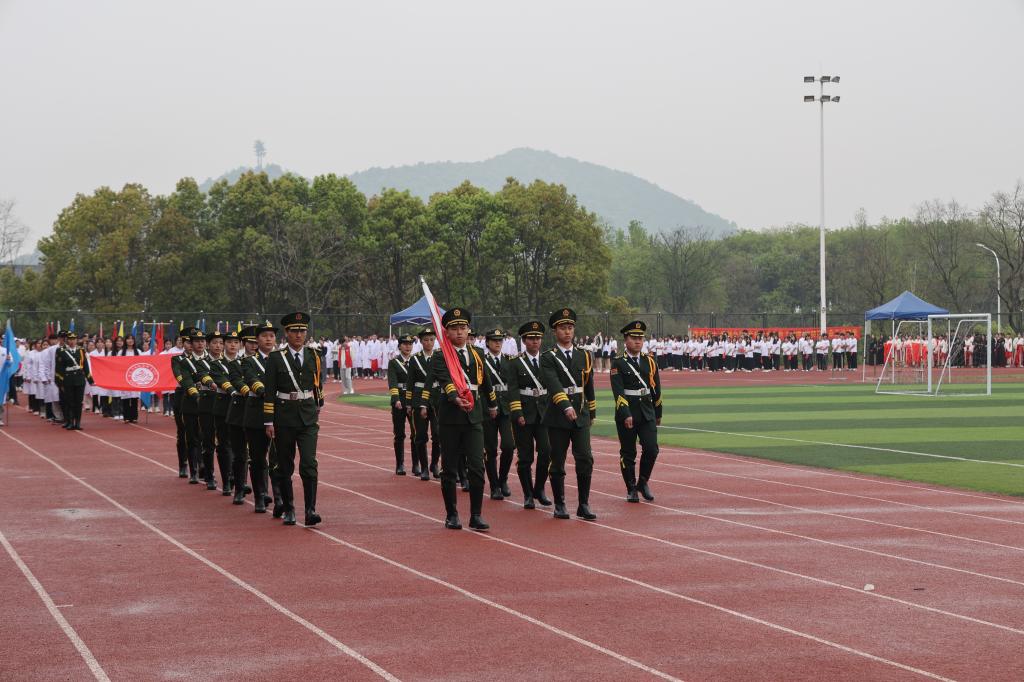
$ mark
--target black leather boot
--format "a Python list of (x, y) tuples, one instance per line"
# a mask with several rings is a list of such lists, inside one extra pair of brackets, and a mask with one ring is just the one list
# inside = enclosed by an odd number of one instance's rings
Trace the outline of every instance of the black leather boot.
[(283, 525), (296, 525), (292, 482), (289, 476), (289, 480), (281, 480), (279, 483), (282, 499), (284, 506), (283, 521)]
[(622, 470), (622, 474), (627, 490), (627, 494), (626, 501), (630, 503), (638, 503), (639, 499), (636, 486), (635, 473), (631, 466), (629, 469), (623, 468)]
[[(274, 506), (273, 513), (273, 518), (277, 519), (282, 517), (285, 511), (285, 504), (282, 497), (280, 484), (277, 480), (273, 480), (271, 484), (272, 486), (273, 498), (272, 498)], [(260, 497), (265, 497), (261, 486), (261, 490), (256, 495)]]
[(199, 452), (194, 448), (189, 448), (188, 452), (189, 484), (199, 484)]
[(457, 495), (454, 483), (442, 479), (442, 492), (446, 513), (445, 528), (455, 530), (461, 530), (462, 526), (458, 515), (457, 506)]
[(530, 472), (526, 471), (527, 472), (519, 472), (519, 477), (524, 496), (524, 509), (534, 509), (535, 505), (533, 495), (532, 482)]
[(578, 506), (576, 514), (577, 517), (588, 521), (597, 519), (597, 515), (592, 512), (589, 507), (589, 494), (591, 483), (590, 475), (581, 475), (577, 470), (578, 502)]
[(570, 517), (565, 507), (564, 490), (564, 476), (551, 476), (550, 480), (554, 498), (554, 508), (553, 517), (559, 519), (569, 519)]
[(646, 501), (654, 501), (654, 496), (649, 487), (647, 480), (642, 477), (638, 482), (637, 488)]
[(315, 512), (317, 493), (317, 479), (303, 480), (304, 504), (305, 518), (303, 523), (307, 526), (314, 526), (322, 521), (321, 517)]

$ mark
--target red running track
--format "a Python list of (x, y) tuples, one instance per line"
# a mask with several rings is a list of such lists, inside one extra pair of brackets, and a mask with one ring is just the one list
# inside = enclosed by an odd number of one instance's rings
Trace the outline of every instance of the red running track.
[(438, 483), (394, 477), (389, 417), (375, 410), (330, 403), (321, 416), (319, 506), (325, 522), (315, 529), (292, 528), (177, 478), (171, 419), (155, 416), (135, 427), (86, 414), (83, 432), (65, 432), (15, 408), (0, 435), (0, 471), (10, 484), (0, 503), (0, 582), (7, 612), (0, 624), (0, 680), (240, 679), (667, 679), (700, 680), (909, 679), (1012, 680), (1024, 679), (1024, 501), (678, 448), (664, 448), (654, 475), (655, 504), (626, 505), (613, 442), (595, 438), (594, 523), (554, 520), (548, 510), (525, 511), (517, 489), (514, 500), (484, 502), (490, 534), (445, 531)]

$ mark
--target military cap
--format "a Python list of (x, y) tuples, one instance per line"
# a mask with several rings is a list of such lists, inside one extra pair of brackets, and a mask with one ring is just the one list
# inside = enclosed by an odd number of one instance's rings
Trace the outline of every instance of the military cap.
[(496, 328), (485, 332), (485, 337), (487, 341), (497, 340), (498, 341), (503, 341), (506, 335), (500, 328)]
[(636, 320), (629, 323), (619, 331), (625, 336), (635, 336), (644, 337), (646, 332), (647, 326), (642, 320)]
[(454, 307), (443, 314), (442, 319), (442, 325), (446, 328), (454, 325), (461, 324), (469, 325), (472, 318), (470, 311), (464, 308)]
[(544, 325), (538, 321), (530, 321), (520, 326), (518, 333), (520, 337), (543, 337), (545, 329)]
[(471, 328), (468, 331), (468, 336), (472, 338), (474, 338), (479, 335), (475, 332), (475, 330)]
[(398, 342), (401, 346), (401, 344), (412, 344), (415, 342), (415, 338), (412, 335), (406, 334), (398, 337)]
[(69, 332), (62, 330), (57, 333), (57, 337), (60, 338), (66, 338)]
[(425, 336), (432, 336), (436, 335), (432, 327), (426, 326), (420, 330), (417, 334), (418, 337), (422, 339)]
[(554, 328), (563, 323), (570, 323), (575, 324), (577, 317), (576, 312), (569, 308), (563, 308), (553, 312), (549, 319), (549, 327)]
[(226, 338), (225, 334), (218, 330), (207, 336), (207, 341), (211, 341), (215, 339), (220, 339), (222, 340)]
[(191, 327), (183, 327), (177, 331), (177, 337), (186, 340), (190, 340), (190, 334), (193, 328)]
[(254, 325), (244, 326), (238, 336), (244, 341), (255, 341), (257, 332), (256, 331), (257, 327)]
[(65, 334), (65, 335), (67, 339), (72, 340), (77, 340), (78, 337), (74, 331), (70, 331)]
[(282, 318), (281, 323), (285, 330), (307, 330), (310, 324), (311, 318), (308, 314), (301, 312), (295, 312), (287, 315)]
[(241, 339), (241, 335), (239, 331), (235, 330), (227, 331), (222, 334), (222, 335), (225, 340), (236, 339), (236, 340)]
[(254, 337), (258, 337), (261, 333), (270, 331), (276, 334), (278, 330), (269, 320), (253, 327)]
[(200, 340), (206, 340), (209, 338), (202, 330), (195, 328), (191, 328), (189, 337), (191, 341)]

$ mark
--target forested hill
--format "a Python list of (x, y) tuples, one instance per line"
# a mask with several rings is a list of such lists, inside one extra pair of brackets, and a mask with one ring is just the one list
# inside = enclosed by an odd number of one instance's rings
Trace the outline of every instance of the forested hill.
[[(466, 181), (493, 192), (501, 189), (507, 177), (514, 177), (525, 185), (536, 179), (563, 185), (578, 198), (579, 203), (615, 227), (626, 228), (631, 220), (640, 220), (650, 232), (667, 232), (679, 227), (704, 227), (712, 237), (722, 237), (736, 232), (736, 223), (706, 211), (692, 201), (682, 198), (632, 174), (538, 150), (519, 148), (480, 162), (435, 162), (388, 168), (371, 168), (348, 176), (366, 196), (378, 194), (385, 188), (408, 190), (426, 201), (434, 193), (448, 191)], [(237, 168), (219, 177), (234, 183), (247, 168)], [(272, 163), (263, 169), (272, 180), (285, 172)], [(214, 179), (208, 179), (199, 188), (205, 192), (213, 185)]]
[(438, 162), (388, 168), (373, 168), (348, 176), (367, 195), (378, 193), (385, 187), (407, 189), (426, 200), (433, 193), (449, 190), (466, 180), (491, 191), (501, 189), (507, 177), (514, 177), (524, 184), (537, 179), (565, 185), (587, 209), (596, 213), (615, 227), (625, 228), (631, 220), (639, 220), (652, 232), (666, 232), (681, 226), (706, 228), (713, 236), (725, 236), (736, 231), (735, 223), (708, 212), (692, 201), (682, 198), (632, 174), (538, 150), (519, 148), (489, 159), (477, 162)]

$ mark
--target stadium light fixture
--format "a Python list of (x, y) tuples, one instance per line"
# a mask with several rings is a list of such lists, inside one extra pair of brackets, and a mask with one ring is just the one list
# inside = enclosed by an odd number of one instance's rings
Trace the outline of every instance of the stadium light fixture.
[(1001, 333), (1001, 286), (1000, 261), (997, 253), (992, 249), (981, 243), (976, 243), (977, 246), (987, 251), (993, 255), (996, 261), (997, 281), (997, 333)]
[(819, 304), (820, 316), (820, 332), (825, 334), (827, 327), (826, 272), (825, 267), (825, 195), (824, 172), (824, 103), (837, 103), (841, 100), (839, 96), (832, 96), (824, 94), (824, 83), (839, 83), (840, 77), (823, 75), (818, 78), (811, 76), (804, 76), (804, 83), (811, 83), (818, 82), (820, 88), (818, 97), (811, 95), (804, 95), (804, 102), (818, 102), (820, 106), (820, 174), (819, 178), (820, 200), (819, 268), (820, 286), (820, 300)]

